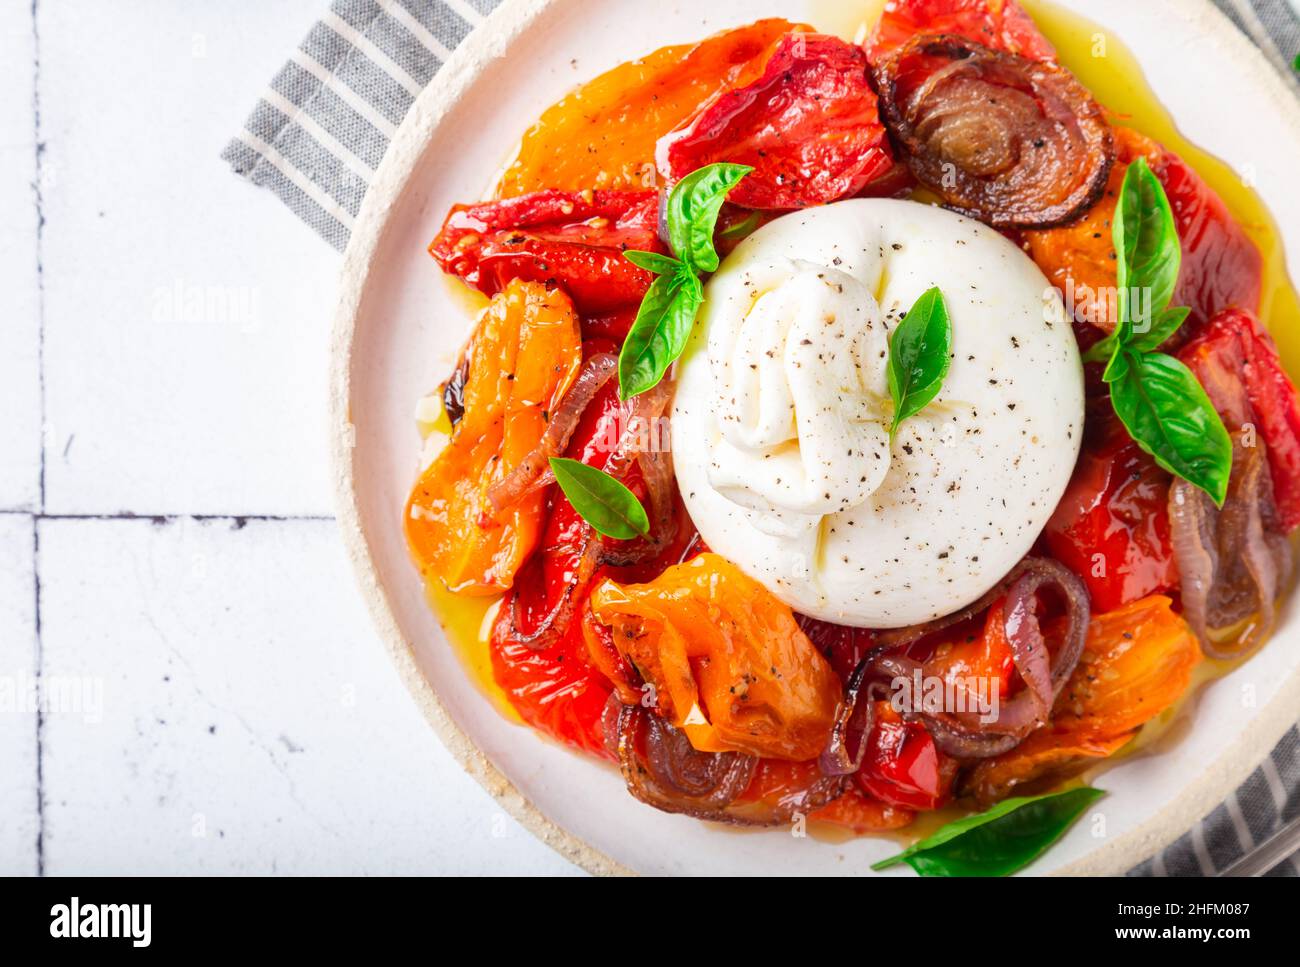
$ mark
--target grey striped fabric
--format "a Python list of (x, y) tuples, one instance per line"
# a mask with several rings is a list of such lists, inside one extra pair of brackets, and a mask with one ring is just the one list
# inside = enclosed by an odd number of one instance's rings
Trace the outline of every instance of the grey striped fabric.
[[(412, 102), (453, 50), (502, 0), (334, 0), (326, 16), (316, 24), (272, 81), (239, 134), (222, 153), (237, 174), (272, 190), (294, 213), (340, 251), (346, 246), (359, 206), (389, 142)], [(1128, 875), (1213, 875), (1265, 839), (1284, 822), (1300, 816), (1300, 734), (1293, 727), (1273, 753), (1237, 792), (1165, 851), (1134, 868)], [(1300, 85), (1291, 66), (1300, 51), (1300, 19), (1286, 0), (1214, 0), (1300, 93)], [(1273, 875), (1298, 875), (1300, 860), (1294, 857), (1273, 871)]]
[(340, 251), (345, 247), (362, 200), (389, 143), (411, 104), (453, 50), (501, 0), (334, 0), (324, 18), (316, 24), (272, 81), (238, 135), (221, 154), (239, 175), (270, 189), (302, 220)]

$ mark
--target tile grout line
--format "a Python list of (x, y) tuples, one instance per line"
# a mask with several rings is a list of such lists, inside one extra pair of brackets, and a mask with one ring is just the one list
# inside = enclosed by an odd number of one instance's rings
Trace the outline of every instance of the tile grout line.
[(36, 745), (36, 788), (37, 830), (35, 847), (37, 877), (45, 874), (45, 831), (43, 750), (44, 732), (43, 689), (43, 647), (41, 631), (41, 593), (38, 561), (39, 555), (39, 515), (45, 510), (45, 434), (46, 412), (45, 361), (45, 300), (43, 254), (44, 230), (43, 167), (45, 146), (42, 141), (40, 88), (41, 78), (39, 19), (39, 0), (31, 0), (31, 25), (33, 49), (33, 81), (32, 98), (34, 145), (34, 177), (33, 188), (37, 219), (35, 229), (36, 308), (38, 325), (37, 359), (39, 396), (38, 413), (39, 452), (38, 513), (32, 515), (33, 543), (32, 570), (35, 612), (34, 616)]
[(39, 396), (38, 414), (40, 419), (38, 430), (40, 435), (38, 493), (38, 512), (44, 512), (46, 499), (45, 435), (46, 411), (45, 362), (45, 302), (43, 257), (45, 220), (43, 191), (45, 146), (42, 139), (40, 88), (41, 79), (40, 40), (38, 25), (39, 0), (31, 0), (33, 55), (33, 90), (32, 97), (34, 144), (34, 176), (33, 189), (36, 212), (35, 269), (37, 288), (36, 308), (38, 325), (38, 351), (37, 355)]
[(44, 715), (42, 677), (43, 665), (42, 624), (42, 595), (39, 564), (40, 545), (39, 534), (39, 517), (32, 515), (33, 557), (34, 621), (34, 633), (36, 653), (35, 699), (36, 735), (37, 836), (36, 841), (36, 876), (45, 876), (44, 836), (45, 830), (43, 748)]

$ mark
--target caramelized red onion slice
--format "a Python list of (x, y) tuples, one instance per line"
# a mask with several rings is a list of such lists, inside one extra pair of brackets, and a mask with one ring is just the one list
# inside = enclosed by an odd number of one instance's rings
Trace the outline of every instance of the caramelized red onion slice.
[(589, 525), (585, 524), (580, 536), (582, 551), (576, 570), (565, 589), (550, 611), (530, 633), (522, 631), (518, 592), (511, 594), (509, 600), (511, 635), (516, 641), (536, 651), (542, 651), (554, 645), (568, 630), (573, 620), (577, 604), (581, 600), (597, 569), (601, 563), (603, 540)]
[(674, 384), (665, 379), (648, 391), (633, 398), (626, 422), (614, 452), (604, 466), (605, 472), (616, 478), (624, 478), (634, 463), (639, 463), (649, 496), (651, 529), (649, 538), (606, 547), (604, 562), (619, 566), (637, 564), (656, 556), (675, 536), (677, 523), (674, 500), (674, 475), (668, 450), (658, 438), (660, 421), (671, 399)]
[(1082, 213), (1102, 196), (1114, 158), (1113, 135), (1098, 104), (1070, 73), (1055, 63), (1034, 61), (989, 48), (962, 36), (918, 35), (875, 68), (883, 119), (913, 175), (954, 209), (1000, 228), (1046, 228), (1066, 222)]
[(820, 770), (824, 776), (847, 776), (857, 772), (864, 760), (875, 718), (875, 708), (871, 693), (873, 686), (868, 680), (872, 670), (872, 661), (879, 653), (879, 649), (875, 649), (860, 661), (846, 683), (845, 692), (837, 708), (836, 716), (827, 745), (820, 754), (818, 761)]
[(470, 357), (468, 350), (462, 354), (456, 367), (441, 388), (441, 395), (444, 411), (448, 418), (450, 424), (454, 428), (464, 416), (464, 393), (469, 374)]
[[(1232, 660), (1249, 652), (1270, 633), (1275, 621), (1275, 602), (1290, 579), (1293, 563), (1291, 546), (1280, 528), (1263, 441), (1256, 440), (1253, 447), (1244, 446), (1241, 432), (1234, 434), (1234, 462), (1225, 504), (1220, 510), (1206, 493), (1183, 479), (1176, 479), (1170, 489), (1169, 510), (1172, 543), (1181, 578), (1181, 594), (1184, 616), (1198, 637), (1203, 652), (1213, 659)], [(1234, 639), (1226, 641), (1233, 627), (1251, 619)]]
[[(987, 608), (998, 595), (1006, 593), (1004, 627), (1017, 669), (1027, 687), (1000, 705), (996, 721), (983, 723), (975, 713), (905, 708), (903, 717), (924, 722), (938, 745), (946, 753), (961, 758), (984, 758), (1007, 752), (1048, 720), (1052, 706), (1076, 667), (1083, 650), (1090, 619), (1089, 598), (1081, 580), (1057, 561), (1044, 558), (1025, 558), (1000, 586), (971, 608)], [(1054, 588), (1065, 607), (1065, 626), (1054, 652), (1047, 646), (1035, 610), (1038, 592)], [(905, 655), (889, 654), (872, 658), (872, 670), (878, 675), (911, 680), (919, 673), (924, 678), (931, 674), (926, 665)], [(948, 625), (932, 622), (919, 627), (924, 632), (907, 638), (908, 643)], [(975, 612), (968, 608), (955, 620), (964, 620)]]
[(758, 761), (755, 757), (736, 753), (706, 753), (695, 750), (683, 732), (673, 727), (653, 711), (638, 705), (623, 705), (618, 714), (616, 748), (622, 772), (629, 791), (635, 798), (665, 812), (685, 814), (699, 819), (733, 823), (739, 822), (724, 810), (748, 788)]
[(549, 459), (563, 453), (584, 412), (595, 396), (617, 371), (617, 358), (613, 354), (601, 353), (592, 356), (585, 362), (576, 379), (563, 398), (557, 411), (551, 415), (547, 428), (537, 446), (505, 477), (488, 490), (487, 497), (495, 511), (500, 512), (521, 498), (543, 474), (549, 472)]
[[(1076, 667), (1086, 641), (1090, 617), (1090, 605), (1086, 588), (1078, 577), (1054, 559), (1034, 559), (1009, 590), (1005, 607), (1004, 627), (1016, 667), (1027, 687), (1026, 692), (1034, 708), (1036, 724), (1045, 724), (1057, 697)], [(1056, 588), (1066, 608), (1067, 625), (1055, 654), (1049, 653), (1035, 610), (1037, 593), (1046, 588)]]
[(808, 814), (832, 802), (845, 792), (848, 777), (818, 775), (804, 788), (783, 794), (773, 802), (736, 802), (753, 781), (761, 762), (755, 757), (738, 753), (708, 753), (693, 749), (684, 733), (662, 719), (657, 713), (640, 705), (621, 705), (613, 695), (603, 714), (607, 745), (617, 756), (629, 791), (636, 799), (663, 811), (736, 826), (767, 827), (788, 824), (797, 813)]
[(994, 732), (972, 732), (957, 728), (939, 719), (932, 718), (925, 721), (926, 726), (939, 749), (948, 755), (961, 759), (977, 759), (992, 758), (1010, 751), (1024, 741), (1024, 736), (1013, 733), (1002, 734)]

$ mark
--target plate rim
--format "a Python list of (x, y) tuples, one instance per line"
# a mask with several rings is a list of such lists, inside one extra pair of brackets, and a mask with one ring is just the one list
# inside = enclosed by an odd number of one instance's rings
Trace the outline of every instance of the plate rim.
[[(412, 644), (402, 633), (363, 530), (352, 455), (356, 434), (350, 418), (352, 354), (359, 310), (390, 215), (441, 121), (483, 70), (550, 7), (574, 0), (504, 0), (458, 47), (416, 99), (397, 130), (364, 197), (343, 257), (329, 347), (327, 410), (333, 503), (344, 549), (381, 642), (415, 704), (452, 757), (513, 818), (539, 840), (587, 872), (597, 875), (636, 875), (636, 871), (605, 854), (547, 817), (480, 749), (452, 717), (437, 691), (418, 668)], [(1051, 875), (1118, 875), (1171, 844), (1223, 801), (1256, 769), (1295, 721), (1291, 709), (1300, 706), (1300, 672), (1293, 672), (1269, 705), (1255, 714), (1250, 730), (1138, 827), (1102, 844), (1081, 859), (1053, 871)], [(1173, 0), (1153, 1), (1221, 44), (1229, 61), (1267, 91), (1279, 117), (1300, 133), (1300, 104), (1272, 65), (1210, 0), (1197, 0), (1193, 11)]]

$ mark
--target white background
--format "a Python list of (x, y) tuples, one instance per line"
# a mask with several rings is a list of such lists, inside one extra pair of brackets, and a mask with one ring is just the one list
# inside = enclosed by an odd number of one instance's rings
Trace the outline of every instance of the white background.
[[(324, 401), (327, 338), (339, 256), (271, 196), (236, 179), (218, 156), (264, 86), (327, 4), (324, 0), (40, 0), (36, 7), (10, 0), (0, 7), (0, 320), (0, 873), (562, 873), (576, 870), (522, 830), (454, 763), (419, 716), (372, 633), (338, 542), (327, 488)], [(185, 307), (197, 292), (210, 307), (196, 315)], [(30, 698), (38, 667), (43, 702)]]

